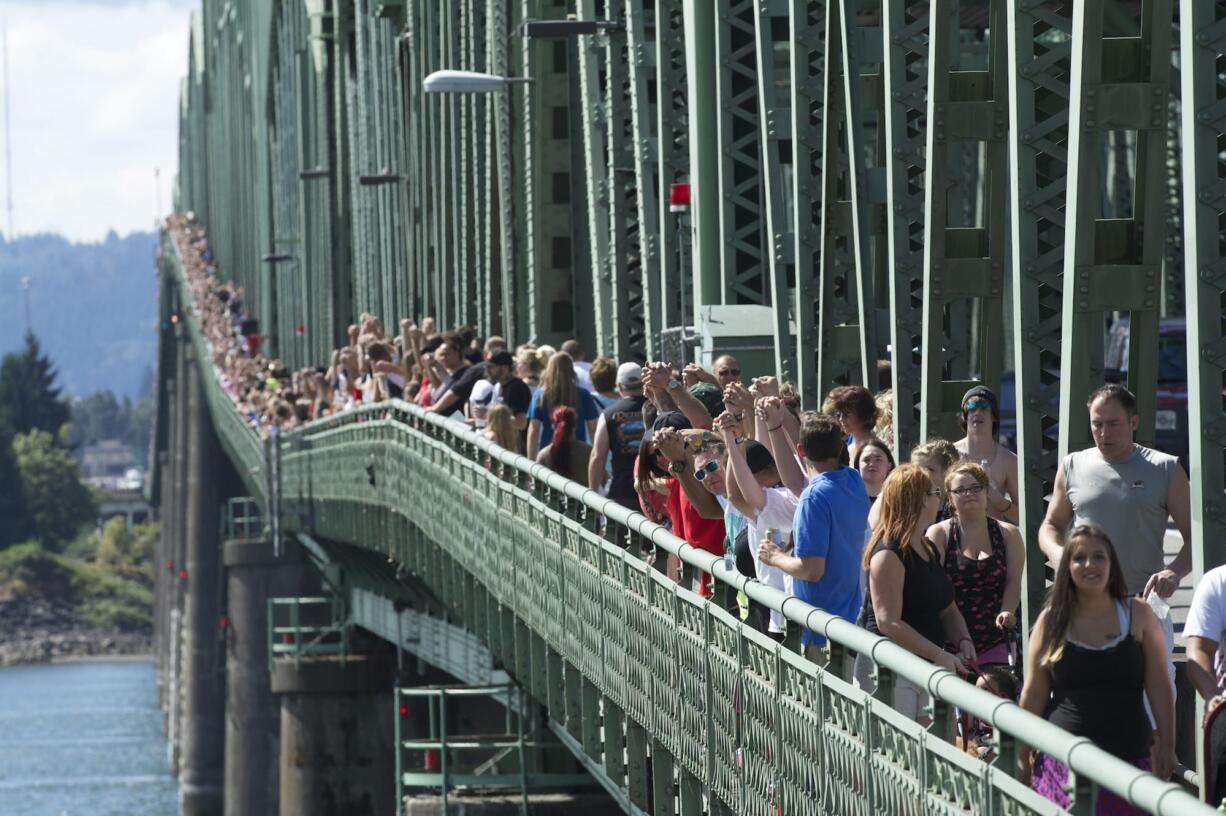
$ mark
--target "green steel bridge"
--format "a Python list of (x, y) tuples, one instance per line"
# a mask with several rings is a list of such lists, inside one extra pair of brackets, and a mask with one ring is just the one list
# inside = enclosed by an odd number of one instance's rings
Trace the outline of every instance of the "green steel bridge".
[[(357, 312), (470, 324), (515, 343), (578, 338), (587, 349), (617, 357), (708, 361), (731, 350), (751, 373), (775, 372), (797, 385), (807, 408), (836, 383), (877, 383), (880, 361), (889, 361), (898, 451), (930, 435), (953, 436), (959, 397), (970, 384), (1015, 381), (1022, 527), (1029, 545), (1024, 613), (1035, 616), (1045, 577), (1035, 537), (1060, 454), (1089, 444), (1085, 397), (1114, 367), (1140, 399), (1142, 444), (1156, 435), (1160, 318), (1186, 316), (1188, 457), (1193, 488), (1194, 578), (1226, 560), (1225, 403), (1226, 3), (1213, 0), (829, 0), (269, 0), (205, 0), (193, 23), (182, 95), (176, 208), (207, 226), (218, 274), (244, 287), (272, 354), (294, 367), (325, 364)], [(278, 541), (297, 540), (339, 590), (351, 622), (475, 685), (510, 682), (544, 711), (554, 735), (629, 813), (1050, 813), (1058, 810), (1014, 779), (1018, 742), (1039, 747), (1075, 770), (1075, 812), (1090, 813), (1095, 789), (1112, 789), (1154, 814), (1199, 813), (1192, 797), (843, 621), (725, 571), (722, 563), (597, 494), (402, 402), (377, 403), (265, 440), (239, 415), (218, 380), (173, 240), (161, 248), (162, 317), (156, 494), (170, 522), (162, 547), (170, 555), (226, 494), (252, 497)], [(651, 545), (680, 555), (689, 570), (706, 570), (831, 639), (834, 662), (822, 671), (669, 580), (638, 556)], [(957, 707), (995, 725), (999, 759), (987, 765), (941, 738)], [(221, 450), (238, 481), (183, 510), (188, 471)], [(892, 677), (903, 676), (932, 692), (935, 725), (926, 729), (892, 711)], [(848, 654), (871, 654), (882, 681), (872, 697), (849, 684)], [(479, 94), (463, 78), (430, 93), (425, 78), (446, 69), (484, 73)], [(1124, 360), (1110, 360), (1108, 320), (1127, 333)], [(691, 204), (674, 208), (670, 188), (688, 182)]]

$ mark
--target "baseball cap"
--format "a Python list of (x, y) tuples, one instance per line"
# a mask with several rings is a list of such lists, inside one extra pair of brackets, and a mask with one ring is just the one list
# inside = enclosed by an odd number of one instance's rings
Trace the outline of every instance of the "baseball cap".
[(651, 428), (644, 433), (643, 437), (643, 441), (650, 441), (653, 437), (655, 432), (664, 428), (673, 428), (679, 430), (686, 430), (692, 428), (692, 424), (684, 414), (678, 411), (669, 411), (660, 414), (656, 419)]
[(748, 464), (752, 473), (756, 474), (775, 466), (775, 461), (769, 449), (757, 441), (750, 439), (745, 442), (745, 453)]
[(719, 416), (725, 409), (722, 390), (717, 386), (707, 382), (700, 382), (689, 387), (688, 392), (703, 405), (712, 418)]
[(632, 362), (625, 362), (620, 365), (617, 370), (616, 379), (616, 384), (630, 387), (639, 387), (642, 383), (642, 368), (638, 363)]
[(514, 364), (514, 356), (508, 351), (504, 349), (495, 352), (489, 356), (487, 362), (492, 365), (503, 366), (509, 366)]
[[(998, 409), (998, 401), (996, 396), (992, 390), (985, 386), (981, 385), (977, 385), (968, 390), (964, 395), (961, 401), (961, 413), (965, 413), (976, 408), (983, 407), (991, 408), (994, 414)], [(979, 404), (971, 405), (972, 401), (977, 402), (981, 401), (988, 404)]]

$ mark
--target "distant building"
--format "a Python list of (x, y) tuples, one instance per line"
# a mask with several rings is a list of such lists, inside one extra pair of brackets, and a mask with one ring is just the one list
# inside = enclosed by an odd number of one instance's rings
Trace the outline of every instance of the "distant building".
[(120, 440), (110, 439), (91, 445), (84, 446), (81, 452), (80, 469), (82, 480), (96, 487), (111, 490), (138, 490), (143, 486), (144, 474), (135, 458), (134, 448)]

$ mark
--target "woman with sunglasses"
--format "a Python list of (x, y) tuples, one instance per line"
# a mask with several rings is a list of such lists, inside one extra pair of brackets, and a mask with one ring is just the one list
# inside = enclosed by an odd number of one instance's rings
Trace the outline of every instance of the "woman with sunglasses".
[[(925, 535), (940, 505), (941, 492), (921, 466), (904, 463), (888, 476), (877, 504), (881, 512), (863, 559), (870, 579), (862, 616), (865, 628), (888, 638), (915, 654), (948, 670), (965, 674), (977, 657), (965, 622), (954, 601), (954, 591), (941, 563), (941, 552)], [(928, 693), (902, 678), (895, 678), (894, 708), (920, 723), (929, 722), (924, 712)], [(871, 676), (872, 660), (864, 653), (857, 658), (855, 673), (857, 682), (864, 688), (875, 688)], [(946, 651), (945, 643), (956, 644), (956, 654)]]
[(989, 483), (987, 474), (979, 464), (962, 461), (950, 469), (945, 478), (945, 491), (949, 499), (950, 516), (928, 529), (927, 536), (943, 555), (944, 568), (954, 588), (956, 602), (966, 622), (980, 665), (1008, 663), (1008, 650), (1006, 632), (1016, 626), (1016, 614), (1020, 600), (1025, 553), (1022, 539), (1017, 527), (987, 516), (987, 505)]

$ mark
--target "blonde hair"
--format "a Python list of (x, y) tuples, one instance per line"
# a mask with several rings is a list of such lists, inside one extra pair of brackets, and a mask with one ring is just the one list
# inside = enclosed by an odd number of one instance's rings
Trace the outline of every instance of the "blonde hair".
[(513, 425), (513, 417), (509, 407), (500, 403), (490, 407), (487, 412), (486, 419), (486, 428), (494, 442), (512, 452), (519, 453), (519, 436)]
[(940, 463), (942, 472), (947, 470), (961, 458), (960, 453), (952, 443), (942, 438), (936, 437), (931, 437), (924, 443), (916, 446), (912, 449), (910, 459), (914, 463), (917, 458), (932, 459)]
[(579, 394), (575, 376), (572, 358), (565, 351), (552, 354), (541, 378), (541, 401), (546, 408), (551, 411), (561, 406), (568, 406), (580, 413)]
[(912, 535), (924, 520), (923, 513), (927, 498), (933, 488), (933, 483), (926, 470), (916, 464), (903, 464), (892, 470), (885, 480), (878, 500), (881, 510), (870, 540), (864, 551), (863, 566), (868, 569), (876, 545), (881, 541), (898, 542), (900, 553), (905, 555), (910, 548), (909, 542)]
[(893, 449), (894, 447), (894, 427), (893, 423), (894, 403), (892, 390), (887, 388), (879, 392), (876, 396), (875, 401), (878, 411), (878, 418), (872, 433)]

